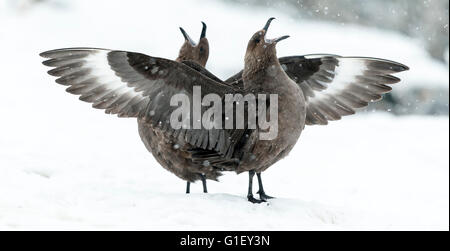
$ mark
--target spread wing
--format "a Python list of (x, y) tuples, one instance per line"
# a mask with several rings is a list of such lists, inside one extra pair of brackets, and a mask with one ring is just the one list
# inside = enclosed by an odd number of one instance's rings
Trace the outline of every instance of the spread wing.
[(94, 108), (102, 109), (111, 114), (116, 114), (120, 117), (139, 117), (147, 120), (155, 126), (159, 126), (165, 132), (196, 147), (215, 151), (222, 155), (228, 155), (235, 143), (234, 139), (239, 138), (240, 132), (236, 130), (214, 130), (183, 128), (176, 130), (170, 126), (170, 117), (173, 111), (179, 107), (169, 105), (171, 97), (176, 94), (185, 94), (193, 105), (193, 86), (201, 87), (201, 96), (214, 93), (222, 97), (227, 93), (234, 93), (234, 89), (228, 85), (217, 82), (184, 64), (169, 60), (131, 52), (89, 48), (68, 48), (49, 51), (41, 53), (42, 57), (49, 58), (42, 64), (55, 68), (47, 72), (53, 76), (57, 76), (56, 82), (62, 85), (68, 86), (67, 92), (80, 96), (80, 100), (91, 103)]
[(334, 55), (308, 55), (310, 56), (280, 58), (280, 63), (287, 73), (301, 88), (307, 100), (307, 110), (306, 125), (326, 125), (330, 121), (340, 120), (342, 116), (351, 115), (355, 113), (355, 109), (366, 107), (371, 102), (375, 102), (382, 99), (382, 95), (391, 91), (390, 85), (400, 82), (400, 79), (390, 74), (393, 74), (408, 70), (407, 66), (388, 60), (374, 58), (356, 57), (342, 57)]
[[(295, 56), (279, 58), (279, 62), (289, 77), (299, 85), (303, 92), (307, 102), (306, 125), (327, 125), (329, 121), (341, 120), (342, 116), (351, 115), (355, 113), (355, 109), (366, 107), (371, 102), (375, 102), (382, 99), (382, 95), (391, 91), (390, 85), (400, 82), (400, 79), (392, 75), (409, 69), (407, 66), (388, 60), (374, 58), (356, 57), (343, 57), (335, 55), (308, 55), (304, 56)], [(242, 87), (242, 71), (225, 81), (240, 87)]]
[(189, 61), (189, 60), (187, 61), (182, 61), (182, 63), (186, 65), (200, 73), (209, 78), (217, 82), (222, 83), (224, 82), (205, 68), (199, 64), (193, 61)]

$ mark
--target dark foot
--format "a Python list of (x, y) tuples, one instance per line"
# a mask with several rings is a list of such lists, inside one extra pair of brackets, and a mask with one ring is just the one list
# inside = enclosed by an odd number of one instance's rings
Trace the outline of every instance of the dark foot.
[(254, 204), (260, 204), (267, 201), (263, 200), (259, 200), (255, 198), (254, 197), (249, 195), (250, 196), (247, 196), (249, 202), (253, 203)]
[(249, 171), (249, 182), (248, 193), (247, 197), (249, 202), (256, 204), (259, 204), (263, 202), (267, 202), (262, 197), (261, 200), (259, 200), (254, 198), (252, 190), (253, 178), (255, 174), (255, 172), (253, 171)]
[(259, 194), (261, 200), (265, 201), (267, 200), (274, 199), (274, 197), (272, 197), (264, 193), (266, 192), (262, 191), (262, 192), (260, 191), (256, 192)]
[(265, 201), (271, 199), (275, 198), (273, 197), (272, 197), (266, 194), (264, 190), (261, 176), (261, 173), (257, 173), (258, 182), (259, 186), (259, 191), (257, 192), (259, 195), (261, 200)]

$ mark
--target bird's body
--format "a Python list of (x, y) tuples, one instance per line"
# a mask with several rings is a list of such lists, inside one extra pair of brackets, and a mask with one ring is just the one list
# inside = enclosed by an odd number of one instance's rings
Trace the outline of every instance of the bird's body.
[[(204, 174), (207, 179), (215, 180), (222, 175), (222, 171), (233, 171), (240, 173), (252, 170), (258, 173), (262, 172), (289, 153), (297, 141), (304, 127), (306, 114), (305, 101), (301, 89), (286, 74), (279, 65), (274, 65), (275, 74), (271, 73), (266, 76), (264, 81), (242, 92), (243, 96), (249, 93), (256, 95), (261, 94), (267, 95), (272, 94), (278, 95), (278, 133), (276, 138), (272, 140), (259, 140), (259, 127), (253, 130), (248, 130), (235, 140), (239, 142), (233, 150), (232, 157), (221, 157), (212, 151), (208, 153), (214, 155), (214, 160), (201, 157), (201, 161), (197, 161), (194, 155), (206, 149), (199, 149), (181, 139), (168, 135), (162, 130), (139, 118), (139, 134), (147, 148), (162, 166), (182, 179), (192, 182), (200, 179), (199, 174)], [(228, 166), (224, 168), (222, 164), (214, 167), (214, 163), (224, 161)], [(270, 105), (266, 108), (270, 110)]]
[[(191, 153), (189, 153), (190, 146), (167, 134), (158, 127), (154, 125), (145, 119), (138, 118), (138, 131), (141, 139), (147, 149), (151, 153), (161, 166), (178, 177), (189, 182), (194, 182), (205, 178), (215, 180), (221, 175), (219, 171), (200, 164), (192, 162)], [(203, 68), (206, 64), (209, 56), (209, 44), (206, 35), (206, 24), (202, 22), (203, 26), (202, 32), (198, 44), (191, 39), (184, 29), (179, 27), (185, 39), (185, 41), (181, 47), (176, 62), (183, 63), (199, 71), (207, 71)]]
[(194, 182), (201, 179), (201, 174), (205, 176), (205, 178), (216, 181), (221, 174), (220, 170), (213, 168), (212, 166), (204, 165), (204, 163), (194, 162), (193, 159), (191, 150), (195, 147), (179, 139), (167, 134), (166, 132), (148, 122), (143, 119), (138, 119), (138, 127), (139, 135), (149, 151), (150, 151), (161, 166), (178, 177), (189, 182)]
[[(254, 170), (257, 173), (261, 173), (290, 152), (297, 141), (304, 127), (306, 113), (305, 102), (302, 91), (285, 73), (277, 61), (273, 61), (273, 64), (268, 67), (268, 71), (258, 73), (258, 81), (252, 82), (248, 81), (245, 90), (246, 93), (273, 95), (278, 95), (278, 132), (276, 137), (271, 140), (259, 140), (259, 126), (250, 136), (245, 138), (244, 151), (243, 156), (240, 160), (240, 164), (236, 171), (239, 173), (246, 171)], [(267, 109), (270, 110), (270, 103)]]

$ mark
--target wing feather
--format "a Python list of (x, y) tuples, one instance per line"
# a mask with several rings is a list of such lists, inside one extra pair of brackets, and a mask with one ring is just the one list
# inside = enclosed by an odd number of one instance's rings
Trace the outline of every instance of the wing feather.
[(226, 93), (235, 93), (237, 89), (221, 82), (214, 75), (195, 65), (192, 69), (189, 64), (185, 64), (165, 59), (153, 57), (138, 53), (91, 48), (69, 48), (44, 52), (40, 55), (48, 59), (42, 63), (47, 66), (54, 67), (47, 73), (57, 77), (56, 82), (67, 87), (66, 91), (79, 96), (80, 100), (91, 103), (94, 108), (103, 109), (106, 113), (115, 114), (121, 117), (137, 117), (146, 120), (156, 126), (162, 128), (164, 132), (195, 147), (204, 148), (215, 151), (222, 156), (229, 154), (236, 143), (230, 139), (239, 138), (243, 131), (233, 130), (182, 129), (176, 130), (170, 126), (170, 117), (173, 111), (178, 108), (170, 106), (170, 98), (176, 94), (186, 94), (193, 104), (193, 86), (200, 86), (202, 90), (202, 96), (213, 93), (223, 97)]
[[(319, 54), (315, 55), (311, 55), (285, 57), (279, 58), (279, 62), (289, 77), (299, 85), (306, 99), (307, 105), (306, 124), (311, 125), (326, 125), (329, 121), (340, 120), (342, 116), (355, 114), (355, 109), (362, 108), (368, 106), (370, 102), (375, 102), (381, 100), (383, 94), (389, 93), (393, 89), (389, 85), (395, 84), (401, 81), (400, 78), (391, 75), (410, 69), (406, 66), (399, 63), (383, 59), (363, 57), (342, 57), (337, 55)], [(243, 86), (242, 71), (229, 78), (226, 82), (241, 87)]]

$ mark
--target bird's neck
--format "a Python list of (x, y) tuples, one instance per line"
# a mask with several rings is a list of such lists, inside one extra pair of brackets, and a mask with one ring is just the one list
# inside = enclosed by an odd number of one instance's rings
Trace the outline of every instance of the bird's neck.
[(266, 80), (272, 78), (278, 74), (283, 71), (279, 62), (276, 56), (267, 56), (263, 58), (257, 58), (250, 56), (246, 56), (245, 65), (243, 73), (243, 77), (244, 85), (245, 89), (257, 88), (262, 85), (263, 85)]

